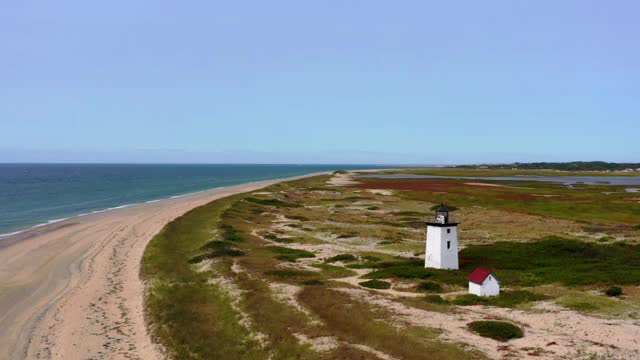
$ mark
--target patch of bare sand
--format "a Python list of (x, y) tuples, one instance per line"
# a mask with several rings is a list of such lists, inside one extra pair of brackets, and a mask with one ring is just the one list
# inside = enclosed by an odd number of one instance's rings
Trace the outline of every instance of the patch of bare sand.
[[(634, 320), (610, 320), (586, 316), (566, 309), (562, 309), (545, 302), (539, 304), (536, 312), (493, 307), (480, 306), (458, 307), (455, 313), (446, 313), (432, 312), (406, 306), (383, 295), (372, 295), (372, 292), (358, 289), (336, 289), (373, 304), (392, 310), (396, 315), (395, 321), (409, 325), (434, 327), (444, 330), (440, 337), (445, 340), (464, 343), (476, 348), (493, 358), (501, 358), (506, 355), (516, 358), (554, 359), (561, 358), (574, 359), (595, 354), (612, 358), (633, 359), (640, 358), (640, 324)], [(487, 319), (499, 319), (513, 322), (522, 326), (525, 332), (525, 337), (504, 343), (479, 336), (469, 331), (466, 326), (469, 322)]]
[(350, 344), (350, 345), (363, 351), (369, 352), (370, 353), (383, 360), (399, 360), (399, 359), (390, 355), (375, 349), (369, 346), (361, 344)]
[(335, 349), (339, 347), (340, 341), (336, 337), (328, 336), (310, 338), (304, 334), (300, 333), (294, 333), (293, 334), (301, 344), (305, 344), (310, 346), (313, 351), (320, 352), (327, 352)]
[(359, 182), (354, 180), (353, 181), (352, 174), (348, 173), (346, 174), (336, 174), (332, 176), (328, 181), (327, 179), (327, 184), (330, 186), (343, 186), (354, 185), (359, 184)]
[(365, 190), (373, 194), (386, 196), (390, 196), (394, 195), (394, 192), (392, 190), (384, 189), (367, 189)]
[(311, 349), (317, 352), (327, 352), (335, 349), (342, 345), (350, 346), (374, 355), (383, 360), (398, 360), (397, 358), (366, 345), (360, 344), (354, 344), (339, 340), (335, 337), (329, 336), (310, 338), (304, 334), (300, 333), (294, 333), (294, 335), (301, 344), (309, 345)]

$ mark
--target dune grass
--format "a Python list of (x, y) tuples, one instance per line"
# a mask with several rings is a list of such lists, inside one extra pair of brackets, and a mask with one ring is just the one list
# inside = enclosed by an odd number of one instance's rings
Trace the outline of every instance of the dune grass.
[(512, 291), (502, 291), (498, 296), (486, 297), (482, 297), (472, 294), (459, 295), (451, 302), (456, 305), (488, 305), (512, 308), (518, 305), (534, 301), (548, 300), (550, 297), (545, 295), (531, 292), (524, 290), (516, 290)]
[(385, 321), (378, 321), (374, 319), (387, 319), (391, 315), (382, 310), (354, 299), (341, 292), (317, 286), (305, 287), (299, 296), (300, 301), (315, 313), (331, 328), (334, 335), (345, 341), (358, 344), (366, 344), (380, 351), (400, 359), (412, 360), (425, 359), (435, 360), (440, 359), (481, 359), (485, 357), (478, 352), (466, 351), (455, 344), (442, 342), (423, 337), (423, 333), (419, 331), (407, 331), (397, 328)]
[(431, 282), (420, 282), (416, 287), (418, 291), (432, 292), (439, 293), (443, 291), (443, 289), (441, 285), (437, 283)]
[(219, 286), (207, 283), (210, 273), (196, 271), (189, 262), (208, 241), (221, 213), (239, 197), (230, 197), (193, 210), (166, 225), (161, 232), (152, 239), (145, 252), (142, 261), (142, 276), (149, 285), (146, 290), (146, 314), (152, 324), (152, 336), (165, 346), (170, 356), (180, 359), (219, 358), (233, 357), (247, 359), (262, 359), (263, 355), (257, 342), (246, 328), (240, 325), (239, 315), (230, 304), (230, 298)]
[(357, 273), (344, 267), (328, 264), (322, 263), (317, 264), (312, 264), (311, 266), (321, 269), (321, 274), (328, 279), (334, 279), (348, 277), (357, 275)]

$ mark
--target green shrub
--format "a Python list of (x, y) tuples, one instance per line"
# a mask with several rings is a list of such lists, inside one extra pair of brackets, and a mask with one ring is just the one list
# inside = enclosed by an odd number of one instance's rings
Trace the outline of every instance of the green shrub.
[(270, 233), (266, 233), (263, 237), (267, 239), (271, 240), (275, 242), (282, 243), (290, 243), (294, 242), (294, 240), (290, 238), (282, 238), (277, 236), (277, 235)]
[(310, 271), (299, 270), (291, 269), (279, 269), (277, 270), (273, 270), (265, 272), (266, 275), (269, 275), (282, 278), (301, 277), (303, 277), (315, 275), (315, 273)]
[(443, 290), (441, 285), (437, 283), (431, 282), (421, 282), (421, 283), (417, 285), (417, 289), (421, 291), (434, 292), (442, 292)]
[(317, 268), (322, 269), (321, 274), (328, 278), (341, 278), (358, 275), (352, 270), (346, 268), (341, 266), (337, 266), (324, 263), (319, 263), (321, 264), (316, 264), (310, 265)]
[(354, 255), (350, 254), (341, 254), (334, 256), (325, 260), (325, 262), (331, 263), (340, 261), (343, 262), (349, 262), (357, 260), (357, 259)]
[(309, 279), (311, 280), (307, 280), (303, 281), (303, 284), (306, 285), (321, 285), (324, 283), (321, 280), (317, 279)]
[(378, 280), (371, 280), (359, 283), (359, 285), (364, 287), (376, 289), (389, 289), (391, 286), (391, 284), (387, 282)]
[(463, 271), (455, 270), (445, 270), (428, 268), (424, 268), (424, 260), (415, 258), (406, 260), (387, 262), (353, 264), (358, 265), (352, 267), (373, 268), (377, 269), (363, 277), (371, 279), (390, 278), (419, 279), (428, 279), (436, 280), (441, 283), (464, 286), (468, 284), (466, 277), (468, 274)]
[(261, 205), (279, 207), (287, 207), (291, 208), (295, 207), (299, 207), (302, 205), (287, 203), (277, 199), (263, 199), (251, 197), (244, 199), (249, 202)]
[(341, 234), (337, 236), (337, 239), (344, 239), (356, 237), (358, 236), (358, 233), (353, 232), (349, 232), (347, 233)]
[(222, 225), (221, 228), (223, 232), (223, 236), (224, 240), (230, 241), (233, 242), (238, 242), (242, 241), (242, 239), (238, 233), (238, 232), (233, 226), (229, 225)]
[(613, 297), (622, 295), (623, 291), (622, 287), (616, 286), (612, 286), (605, 291), (606, 295)]
[(374, 256), (369, 255), (367, 256), (363, 256), (362, 259), (366, 261), (372, 262), (376, 262), (381, 260), (381, 258)]
[(488, 298), (488, 305), (491, 305), (510, 308), (516, 306), (516, 305), (535, 301), (539, 301), (549, 299), (549, 297), (545, 295), (531, 292), (523, 290), (517, 290), (513, 291), (503, 291), (497, 296)]
[(468, 324), (469, 328), (481, 336), (486, 337), (505, 342), (514, 338), (522, 338), (524, 335), (522, 329), (517, 326), (507, 322), (495, 321), (475, 321)]
[(455, 298), (452, 302), (456, 305), (466, 306), (471, 305), (481, 305), (488, 304), (489, 300), (489, 299), (485, 297), (481, 297), (474, 294), (466, 294), (464, 295), (460, 295)]
[(348, 174), (349, 172), (345, 170), (337, 170), (333, 172), (334, 175), (339, 174)]
[(316, 256), (313, 253), (305, 250), (301, 250), (284, 247), (276, 246), (268, 246), (264, 248), (269, 251), (274, 253), (279, 254), (276, 259), (293, 262), (300, 258), (312, 258)]
[(428, 295), (423, 299), (426, 301), (430, 303), (443, 304), (447, 304), (448, 302), (439, 295)]
[(306, 221), (309, 219), (303, 216), (297, 215), (286, 215), (285, 217), (291, 220)]
[(560, 283), (570, 286), (575, 285), (606, 284), (617, 283), (622, 285), (627, 284), (640, 284), (640, 245), (636, 245), (621, 243), (605, 243), (585, 242), (552, 236), (537, 242), (518, 243), (514, 242), (500, 242), (484, 245), (471, 245), (460, 251), (461, 268), (469, 271), (478, 266), (489, 268), (499, 269), (499, 274), (501, 280), (513, 286), (533, 286), (554, 283)]
[(246, 254), (238, 249), (234, 248), (235, 244), (233, 242), (227, 241), (214, 240), (207, 243), (199, 249), (203, 251), (208, 251), (207, 253), (198, 255), (193, 257), (187, 261), (192, 264), (199, 263), (205, 260), (210, 259), (217, 257), (231, 256), (232, 257), (242, 256)]

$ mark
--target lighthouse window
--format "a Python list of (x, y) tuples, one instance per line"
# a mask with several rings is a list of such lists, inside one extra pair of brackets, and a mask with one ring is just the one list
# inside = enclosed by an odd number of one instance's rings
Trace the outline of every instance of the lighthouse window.
[(451, 229), (447, 229), (447, 233), (451, 233)]
[(451, 241), (447, 241), (447, 249), (450, 249), (451, 243)]

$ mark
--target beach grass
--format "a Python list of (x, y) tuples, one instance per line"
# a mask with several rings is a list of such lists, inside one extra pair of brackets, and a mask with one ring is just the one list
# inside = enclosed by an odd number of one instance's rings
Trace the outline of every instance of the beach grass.
[(228, 358), (233, 356), (246, 359), (262, 359), (264, 354), (260, 351), (259, 344), (248, 330), (240, 324), (240, 315), (233, 309), (231, 296), (217, 285), (206, 283), (211, 274), (195, 270), (189, 262), (209, 239), (223, 211), (238, 198), (237, 196), (223, 199), (193, 210), (166, 225), (161, 232), (151, 240), (142, 259), (142, 276), (148, 284), (146, 291), (146, 314), (152, 324), (152, 334), (165, 348), (171, 357), (183, 359), (204, 358)]
[(364, 343), (400, 359), (474, 359), (485, 358), (480, 353), (472, 351), (465, 351), (459, 345), (428, 339), (434, 337), (432, 332), (427, 338), (423, 337), (424, 331), (412, 331), (404, 332), (385, 321), (376, 321), (376, 319), (387, 319), (392, 315), (381, 309), (354, 299), (343, 293), (321, 287), (305, 287), (300, 296), (300, 300), (323, 320), (331, 328), (334, 335), (351, 343)]

